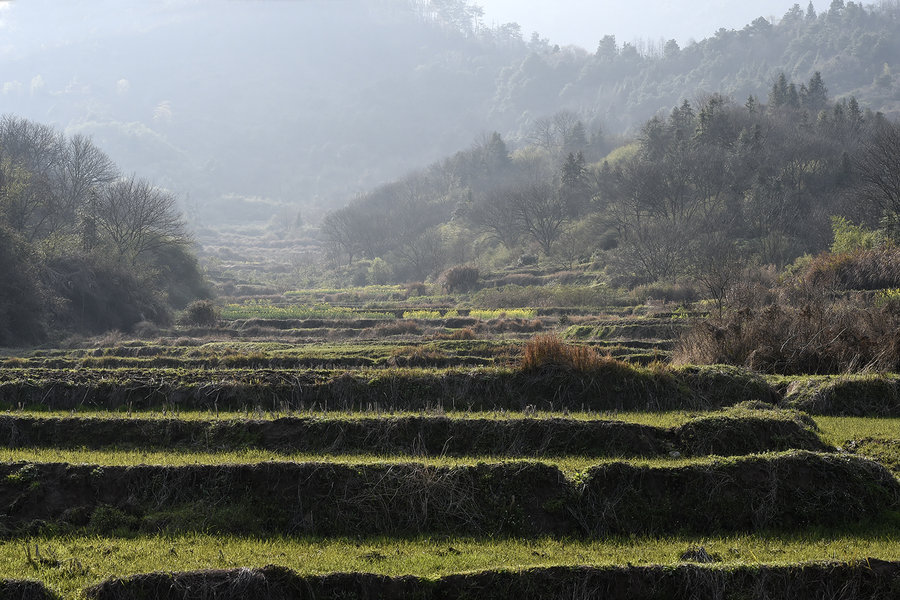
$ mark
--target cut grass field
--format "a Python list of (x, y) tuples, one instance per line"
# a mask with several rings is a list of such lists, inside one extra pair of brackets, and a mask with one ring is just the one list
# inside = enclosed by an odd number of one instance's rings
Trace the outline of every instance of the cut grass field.
[(533, 567), (591, 565), (675, 565), (681, 563), (680, 556), (689, 548), (701, 546), (710, 554), (719, 556), (718, 566), (761, 565), (789, 565), (810, 561), (852, 561), (874, 556), (884, 560), (900, 560), (900, 530), (896, 528), (860, 528), (841, 531), (809, 531), (796, 535), (768, 534), (709, 537), (673, 536), (654, 538), (623, 536), (590, 541), (543, 538), (526, 540), (453, 537), (425, 538), (259, 538), (222, 535), (37, 537), (0, 543), (0, 577), (36, 579), (69, 599), (77, 598), (82, 589), (109, 578), (156, 571), (181, 571), (243, 567), (262, 567), (273, 563), (305, 575), (351, 572), (432, 577), (485, 570), (518, 570)]

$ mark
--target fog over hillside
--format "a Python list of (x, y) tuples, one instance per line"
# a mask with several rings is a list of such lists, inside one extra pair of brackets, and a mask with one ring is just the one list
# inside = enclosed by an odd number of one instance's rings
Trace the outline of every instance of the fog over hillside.
[[(894, 50), (888, 41), (864, 66), (849, 67), (863, 79), (845, 82), (829, 74), (826, 55), (810, 49), (793, 64), (773, 53), (782, 51), (759, 37), (765, 28), (758, 23), (707, 43), (664, 49), (656, 41), (638, 48), (628, 32), (614, 41), (611, 58), (595, 52), (602, 35), (616, 34), (605, 21), (596, 23), (596, 40), (590, 48), (554, 47), (555, 41), (483, 13), (469, 0), (313, 0), (293, 2), (92, 0), (81, 2), (22, 0), (0, 3), (0, 85), (2, 110), (74, 133), (86, 133), (124, 169), (145, 176), (175, 192), (193, 223), (234, 223), (301, 218), (314, 224), (324, 211), (345, 204), (357, 194), (466, 147), (496, 130), (512, 143), (526, 139), (534, 122), (565, 108), (579, 113), (593, 133), (613, 134), (632, 130), (650, 116), (702, 91), (736, 95), (763, 94), (780, 69), (801, 80), (820, 67), (834, 94), (847, 93), (868, 84)], [(706, 23), (731, 21), (735, 12), (712, 0), (704, 10), (685, 2)], [(772, 51), (756, 61), (742, 44), (752, 39)], [(784, 12), (790, 4), (770, 2), (758, 6), (761, 15)], [(572, 22), (592, 21), (577, 2), (570, 9)], [(531, 3), (522, 18), (534, 19), (536, 6)], [(665, 38), (683, 39), (683, 32), (673, 31)], [(883, 103), (893, 102), (889, 84)], [(659, 24), (664, 12), (647, 21)]]
[[(600, 36), (606, 34), (614, 34), (622, 41), (674, 39), (683, 45), (712, 36), (719, 28), (738, 29), (760, 16), (780, 18), (794, 3), (789, 0), (760, 0), (744, 3), (731, 0), (698, 0), (689, 4), (664, 0), (636, 0), (626, 3), (591, 0), (567, 0), (559, 2), (524, 2), (520, 0), (480, 0), (485, 11), (484, 19), (487, 24), (514, 21), (520, 24), (527, 35), (536, 30), (553, 43), (563, 45), (574, 44), (593, 50)], [(817, 10), (828, 9), (829, 1), (819, 0), (813, 3)], [(803, 9), (807, 7), (808, 1), (800, 4)]]
[[(488, 85), (496, 67), (483, 72), (468, 62), (463, 36), (427, 25), (402, 2), (200, 2), (188, 0), (162, 3), (124, 2), (53, 3), (36, 1), (6, 5), (3, 51), (3, 110), (53, 124), (69, 131), (87, 133), (125, 167), (141, 172), (201, 203), (229, 194), (303, 205), (347, 195), (468, 144), (477, 132), (490, 125), (480, 106), (438, 118), (447, 106), (471, 104), (466, 91), (478, 89), (472, 80), (482, 76)], [(441, 85), (429, 83), (430, 63), (452, 51), (459, 53), (455, 89), (447, 89), (447, 73), (441, 74)], [(350, 182), (342, 171), (349, 165), (354, 175)], [(397, 95), (398, 86), (405, 86), (407, 94)]]

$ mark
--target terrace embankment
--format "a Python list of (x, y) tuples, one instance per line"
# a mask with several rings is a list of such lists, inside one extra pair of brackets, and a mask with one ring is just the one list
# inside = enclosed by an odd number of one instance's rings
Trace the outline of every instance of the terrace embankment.
[(179, 369), (3, 369), (0, 373), (0, 407), (40, 406), (60, 410), (95, 408), (115, 410), (128, 407), (138, 410), (166, 406), (184, 409), (239, 410), (250, 408), (284, 411), (319, 407), (330, 410), (416, 410), (440, 408), (446, 410), (623, 410), (710, 409), (753, 400), (774, 404), (779, 396), (762, 376), (737, 368), (720, 366), (646, 369), (611, 360), (606, 368), (585, 374), (555, 367), (528, 373), (518, 369), (449, 369), (443, 370), (403, 369), (343, 371), (305, 371), (266, 369), (183, 370)]
[(733, 456), (760, 452), (799, 449), (823, 451), (828, 449), (805, 418), (791, 411), (762, 410), (715, 413), (691, 419), (682, 426), (667, 428), (610, 420), (585, 420), (561, 418), (453, 418), (442, 416), (365, 417), (361, 418), (284, 417), (268, 420), (237, 419), (219, 420), (199, 420), (139, 418), (88, 418), (76, 417), (44, 418), (14, 414), (0, 415), (0, 444), (10, 448), (39, 447), (101, 449), (115, 448), (182, 449), (207, 452), (250, 448), (288, 453), (370, 454), (420, 456), (486, 456), (535, 457), (575, 455), (589, 457), (642, 456), (666, 456), (675, 451), (685, 456), (717, 454)]
[(677, 467), (643, 466), (621, 462), (592, 467), (576, 484), (554, 466), (537, 463), (506, 463), (448, 467), (410, 463), (400, 464), (268, 463), (215, 466), (101, 466), (54, 463), (0, 463), (0, 508), (6, 533), (16, 535), (47, 529), (110, 531), (206, 531), (254, 534), (279, 533), (323, 535), (415, 535), (419, 534), (492, 535), (584, 535), (743, 532), (776, 529), (791, 530), (812, 526), (835, 527), (867, 522), (900, 510), (900, 482), (880, 464), (857, 457), (796, 451), (788, 453), (692, 463)]
[(341, 573), (322, 576), (301, 576), (283, 568), (271, 566), (260, 569), (143, 574), (121, 579), (112, 579), (87, 589), (84, 596), (93, 600), (131, 600), (150, 598), (161, 600), (187, 600), (215, 598), (219, 600), (311, 600), (315, 598), (388, 598), (416, 600), (443, 600), (467, 598), (487, 598), (529, 600), (548, 600), (599, 597), (615, 600), (684, 600), (706, 598), (769, 600), (789, 598), (793, 600), (891, 600), (900, 592), (900, 563), (868, 559), (849, 563), (815, 563), (786, 566), (748, 566), (728, 568), (713, 568), (693, 565), (636, 567), (558, 567), (511, 571), (491, 571), (447, 576), (434, 580), (408, 576), (395, 577), (358, 573)]
[(612, 360), (593, 373), (555, 367), (526, 372), (520, 369), (495, 367), (310, 369), (268, 368), (103, 368), (4, 367), (0, 372), (0, 408), (39, 407), (56, 410), (93, 409), (107, 410), (169, 408), (183, 410), (361, 410), (413, 411), (437, 409), (487, 411), (495, 410), (590, 411), (642, 410), (711, 410), (751, 400), (818, 415), (900, 417), (900, 375), (881, 374), (802, 377), (787, 383), (739, 368), (719, 365), (646, 368)]

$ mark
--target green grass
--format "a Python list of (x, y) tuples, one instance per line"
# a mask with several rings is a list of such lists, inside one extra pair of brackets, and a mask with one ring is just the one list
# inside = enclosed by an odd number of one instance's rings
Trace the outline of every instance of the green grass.
[(825, 442), (880, 462), (900, 477), (900, 418), (829, 417), (817, 417), (816, 420), (821, 430), (821, 436)]
[(501, 308), (497, 309), (472, 309), (469, 313), (470, 317), (482, 320), (488, 320), (504, 318), (515, 319), (534, 319), (537, 313), (536, 309), (518, 308)]
[[(291, 343), (229, 340), (225, 341), (212, 341), (192, 346), (135, 344), (47, 351), (41, 350), (17, 357), (4, 358), (0, 355), (0, 368), (21, 369), (50, 367), (55, 369), (83, 367), (98, 368), (123, 368), (141, 366), (148, 368), (226, 368), (243, 360), (271, 361), (276, 362), (287, 359), (343, 362), (348, 360), (366, 359), (373, 364), (382, 363), (398, 349), (404, 346), (394, 342), (368, 340), (361, 342), (325, 343)], [(521, 344), (503, 340), (423, 340), (420, 346), (437, 349), (460, 359), (472, 356), (491, 358), (506, 356), (520, 348)]]
[[(129, 412), (124, 409), (117, 411), (94, 410), (60, 411), (44, 410), (38, 406), (24, 410), (9, 410), (4, 413), (10, 416), (49, 418), (62, 418), (74, 416), (89, 418), (181, 419), (215, 421), (256, 419), (265, 420), (287, 417), (297, 417), (340, 420), (369, 418), (381, 416), (400, 417), (423, 416), (437, 416), (455, 419), (538, 419), (563, 418), (577, 420), (613, 420), (665, 428), (677, 427), (694, 418), (731, 413), (725, 412), (680, 411), (642, 412), (625, 411), (595, 412), (560, 412), (538, 411), (529, 413), (510, 411), (369, 411), (356, 412), (311, 410), (289, 412), (250, 410), (242, 412), (226, 411), (219, 412), (186, 410), (187, 411), (158, 410)], [(842, 446), (848, 441), (869, 438), (900, 440), (900, 418), (848, 417), (829, 417), (819, 416), (814, 418), (824, 442), (836, 446)]]
[(572, 456), (528, 458), (495, 456), (431, 457), (412, 457), (407, 455), (282, 453), (268, 450), (250, 449), (227, 451), (214, 450), (207, 452), (199, 451), (127, 449), (101, 450), (42, 448), (0, 448), (0, 462), (57, 463), (108, 466), (160, 465), (165, 466), (249, 464), (265, 462), (328, 463), (357, 466), (381, 464), (420, 464), (439, 467), (451, 467), (473, 465), (481, 463), (541, 463), (555, 466), (569, 476), (576, 476), (593, 466), (615, 462), (626, 462), (633, 465), (657, 467), (677, 467), (692, 464), (708, 464), (717, 460), (730, 460), (734, 459), (710, 456), (687, 458), (649, 458), (631, 457), (605, 458)]
[(376, 285), (372, 285), (340, 288), (319, 288), (287, 291), (282, 294), (286, 297), (307, 298), (314, 298), (331, 295), (362, 296), (367, 299), (377, 298), (384, 299), (391, 299), (397, 295), (406, 293), (406, 286), (397, 284), (393, 285)]
[(278, 411), (252, 410), (239, 412), (227, 411), (169, 410), (128, 411), (125, 407), (119, 411), (83, 409), (68, 411), (46, 410), (41, 407), (30, 407), (23, 410), (8, 410), (0, 414), (16, 417), (47, 418), (63, 418), (76, 416), (82, 418), (117, 419), (125, 418), (142, 419), (174, 419), (212, 421), (241, 420), (253, 419), (266, 420), (288, 417), (342, 420), (381, 417), (446, 417), (452, 419), (485, 419), (506, 420), (563, 418), (582, 421), (595, 420), (611, 420), (667, 428), (680, 425), (693, 418), (720, 413), (680, 411), (656, 412), (627, 412), (623, 411), (595, 412), (565, 412), (536, 411), (527, 413), (515, 411), (444, 411), (440, 410), (420, 411), (331, 411), (313, 410), (284, 412)]
[[(900, 532), (895, 529), (885, 531), (807, 532), (801, 535), (752, 535), (702, 538), (670, 537), (655, 539), (623, 537), (592, 541), (547, 539), (528, 540), (452, 538), (427, 539), (355, 539), (289, 538), (259, 539), (229, 536), (189, 535), (175, 536), (34, 538), (29, 540), (6, 540), (0, 543), (0, 577), (38, 579), (67, 598), (76, 598), (80, 589), (105, 579), (155, 571), (182, 571), (215, 568), (260, 567), (270, 564), (282, 565), (306, 576), (336, 572), (368, 572), (394, 576), (409, 575), (430, 577), (491, 569), (515, 569), (559, 565), (676, 565), (680, 554), (692, 546), (700, 545), (723, 558), (721, 566), (752, 564), (788, 564), (820, 560), (849, 560), (875, 557), (886, 560), (900, 560)], [(27, 561), (26, 543), (34, 560), (36, 547), (42, 558), (51, 558), (58, 566), (34, 566)]]
[(837, 446), (842, 446), (849, 440), (858, 440), (866, 438), (874, 438), (900, 440), (900, 418), (850, 417), (830, 417), (818, 416), (814, 418), (820, 429), (822, 438), (826, 443)]

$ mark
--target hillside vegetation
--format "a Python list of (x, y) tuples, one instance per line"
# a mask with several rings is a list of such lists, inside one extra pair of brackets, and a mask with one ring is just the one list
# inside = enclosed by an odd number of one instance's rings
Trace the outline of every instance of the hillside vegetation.
[[(765, 98), (749, 97), (744, 103), (715, 93), (695, 103), (684, 100), (666, 116), (647, 120), (634, 140), (611, 151), (605, 142), (587, 136), (584, 124), (574, 113), (558, 113), (539, 140), (511, 152), (498, 132), (469, 149), (397, 181), (371, 191), (323, 219), (322, 234), (334, 265), (342, 265), (350, 276), (363, 270), (373, 284), (434, 278), (452, 266), (470, 263), (485, 270), (539, 264), (543, 269), (597, 271), (613, 287), (691, 281), (700, 294), (720, 302), (747, 265), (783, 267), (803, 255), (825, 251), (832, 242), (834, 219), (883, 229), (879, 244), (889, 245), (894, 238), (899, 187), (882, 166), (900, 158), (898, 126), (880, 113), (862, 109), (856, 99), (830, 101), (824, 80), (817, 71), (806, 83), (791, 82), (783, 74), (772, 84)], [(478, 285), (478, 272), (455, 267), (443, 275), (448, 288)]]
[(4, 280), (0, 290), (0, 346), (31, 344), (43, 340), (52, 329), (55, 339), (67, 333), (100, 333), (110, 330), (129, 330), (142, 321), (146, 327), (170, 323), (172, 307), (182, 308), (195, 298), (209, 293), (189, 244), (190, 238), (176, 208), (174, 195), (141, 179), (123, 175), (107, 155), (81, 134), (68, 137), (50, 127), (8, 115), (0, 120), (0, 260)]

